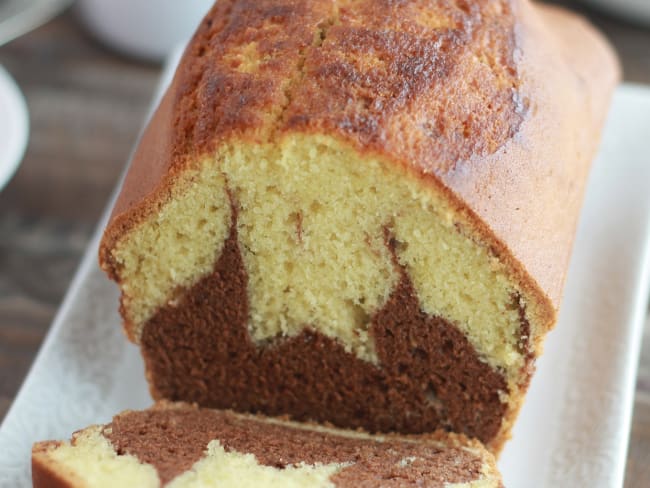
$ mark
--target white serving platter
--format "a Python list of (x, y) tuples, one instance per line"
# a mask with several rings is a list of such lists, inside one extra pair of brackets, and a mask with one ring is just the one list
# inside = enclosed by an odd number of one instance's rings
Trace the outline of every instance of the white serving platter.
[[(507, 488), (570, 487), (612, 488), (622, 486), (639, 350), (649, 289), (650, 242), (650, 89), (624, 84), (616, 94), (600, 154), (593, 167), (569, 273), (563, 308), (557, 328), (551, 333), (516, 428), (500, 462)], [(96, 255), (100, 236), (108, 215), (108, 210), (100, 223), (53, 324), (25, 382), (0, 429), (0, 488), (30, 487), (30, 451), (33, 441), (68, 437), (75, 430), (90, 424), (108, 422), (115, 413), (128, 408), (145, 408), (151, 403), (143, 375), (143, 366), (138, 350), (124, 339), (117, 310), (118, 291), (98, 268)], [(169, 81), (173, 61), (166, 71), (162, 85)]]

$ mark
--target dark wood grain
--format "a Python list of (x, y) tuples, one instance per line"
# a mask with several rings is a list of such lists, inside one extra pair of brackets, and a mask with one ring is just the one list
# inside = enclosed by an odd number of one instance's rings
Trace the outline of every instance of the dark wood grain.
[(81, 255), (122, 169), (138, 134), (160, 72), (160, 67), (128, 61), (105, 50), (86, 36), (73, 15), (69, 13), (34, 32), (0, 48), (0, 62), (14, 77), (26, 96), (30, 114), (31, 133), (25, 159), (11, 182), (0, 194), (0, 419), (4, 416), (26, 373), (72, 277)]
[[(14, 76), (26, 95), (31, 117), (30, 141), (24, 162), (7, 188), (0, 193), (0, 419), (5, 415), (34, 357), (70, 281), (82, 253), (138, 134), (160, 71), (160, 67), (126, 60), (97, 45), (81, 29), (72, 13), (68, 13), (34, 32), (0, 48), (0, 61)], [(647, 487), (650, 479), (650, 332), (646, 329), (638, 380), (625, 486), (629, 488)], [(650, 84), (650, 30), (631, 25), (596, 14), (587, 13), (606, 34), (620, 53), (627, 81)]]

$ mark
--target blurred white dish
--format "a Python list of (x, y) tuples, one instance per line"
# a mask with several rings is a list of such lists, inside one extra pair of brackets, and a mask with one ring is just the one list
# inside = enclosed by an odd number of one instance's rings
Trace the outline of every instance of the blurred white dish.
[(643, 23), (650, 26), (650, 0), (582, 0), (583, 3), (590, 4), (604, 11), (614, 13), (631, 21), (637, 23)]
[(0, 45), (4, 44), (21, 35), (33, 29), (52, 18), (70, 4), (73, 0), (0, 0)]
[(29, 129), (27, 106), (21, 92), (9, 74), (0, 65), (0, 190), (5, 186), (21, 162), (27, 144)]
[(196, 29), (200, 21), (214, 3), (214, 0), (86, 0), (78, 0), (76, 8), (82, 19), (90, 30), (99, 40), (112, 47), (131, 56), (158, 61), (165, 59), (176, 45), (190, 37)]

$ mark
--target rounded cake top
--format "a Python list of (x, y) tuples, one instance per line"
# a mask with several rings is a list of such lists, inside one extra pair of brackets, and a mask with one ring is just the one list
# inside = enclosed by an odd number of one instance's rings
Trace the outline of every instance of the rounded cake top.
[(397, 154), (426, 173), (443, 173), (461, 161), (493, 153), (517, 132), (526, 112), (526, 102), (518, 93), (519, 81), (515, 59), (517, 50), (514, 14), (509, 0), (327, 1), (256, 1), (218, 2), (199, 30), (180, 69), (181, 76), (175, 106), (177, 115), (174, 147), (176, 156), (194, 155), (214, 147), (228, 137), (247, 134), (265, 140), (290, 130), (336, 133), (359, 147)]

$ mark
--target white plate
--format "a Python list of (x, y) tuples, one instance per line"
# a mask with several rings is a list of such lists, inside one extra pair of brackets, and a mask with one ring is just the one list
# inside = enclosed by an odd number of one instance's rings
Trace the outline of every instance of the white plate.
[[(551, 335), (514, 434), (515, 438), (508, 446), (500, 463), (508, 487), (616, 487), (622, 484), (638, 354), (648, 288), (648, 267), (650, 256), (650, 166), (646, 157), (650, 131), (650, 90), (626, 85), (618, 91), (608, 125), (603, 149), (593, 169), (567, 285), (567, 291), (559, 325)], [(29, 487), (30, 445), (39, 439), (68, 438), (73, 431), (88, 424), (108, 422), (115, 413), (128, 408), (144, 408), (150, 404), (138, 350), (123, 337), (117, 312), (118, 291), (97, 267), (97, 246), (108, 212), (100, 224), (49, 333), (22, 388), (0, 430), (0, 487)]]
[(4, 44), (21, 35), (39, 26), (52, 18), (70, 4), (73, 0), (0, 0), (0, 45)]
[(0, 190), (4, 187), (14, 173), (21, 161), (27, 144), (29, 130), (27, 106), (21, 92), (9, 74), (0, 65), (0, 185)]

